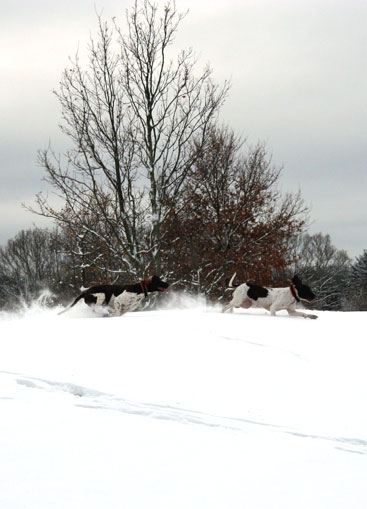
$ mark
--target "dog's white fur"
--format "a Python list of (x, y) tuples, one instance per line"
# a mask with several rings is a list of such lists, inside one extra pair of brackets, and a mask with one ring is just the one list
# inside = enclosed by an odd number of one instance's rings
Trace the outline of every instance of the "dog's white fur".
[[(290, 315), (313, 319), (318, 318), (317, 315), (304, 313), (296, 310), (296, 306), (297, 302), (290, 289), (290, 287), (270, 288), (265, 288), (269, 291), (267, 297), (260, 297), (256, 300), (249, 298), (247, 294), (249, 287), (246, 283), (243, 283), (234, 290), (231, 301), (227, 305), (223, 307), (222, 312), (225, 312), (234, 308), (241, 307), (247, 309), (251, 307), (258, 308), (263, 308), (269, 311), (272, 316), (275, 316), (276, 312), (282, 310), (286, 310)], [(234, 274), (229, 283), (230, 288), (236, 274)]]

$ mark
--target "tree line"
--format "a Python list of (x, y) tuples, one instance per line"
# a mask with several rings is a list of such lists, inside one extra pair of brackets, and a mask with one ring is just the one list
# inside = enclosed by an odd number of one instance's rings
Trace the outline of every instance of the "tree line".
[(156, 273), (175, 283), (176, 287), (218, 298), (223, 294), (226, 278), (236, 271), (241, 280), (251, 279), (265, 285), (285, 282), (293, 269), (302, 274), (319, 286), (323, 306), (344, 306), (339, 288), (350, 263), (346, 253), (333, 249), (328, 237), (303, 235), (310, 214), (299, 193), (282, 193), (279, 189), (281, 169), (274, 166), (264, 144), (250, 146), (227, 126), (219, 123), (219, 114), (230, 88), (230, 83), (215, 84), (210, 66), (198, 71), (196, 58), (192, 49), (174, 52), (173, 44), (177, 30), (185, 15), (177, 12), (174, 1), (169, 0), (160, 8), (149, 0), (135, 0), (131, 9), (126, 11), (125, 27), (98, 17), (97, 35), (91, 39), (86, 57), (77, 53), (64, 71), (55, 94), (60, 104), (62, 117), (60, 128), (70, 142), (70, 150), (61, 156), (50, 147), (39, 152), (38, 161), (45, 171), (45, 179), (63, 202), (61, 209), (55, 207), (40, 193), (30, 211), (53, 220), (55, 228), (51, 231), (37, 229), (21, 232), (0, 250), (0, 305), (4, 305), (16, 295), (27, 300), (45, 285), (62, 299), (69, 293), (102, 281), (123, 283)]
[[(11, 309), (31, 303), (46, 292), (51, 297), (49, 302), (53, 304), (69, 301), (80, 289), (105, 280), (108, 275), (104, 270), (97, 270), (92, 258), (88, 259), (87, 253), (81, 254), (78, 250), (78, 243), (70, 244), (69, 233), (57, 230), (40, 229), (36, 228), (21, 231), (0, 248), (0, 309)], [(292, 240), (288, 255), (290, 263), (283, 268), (275, 269), (269, 279), (266, 270), (256, 281), (262, 284), (286, 285), (295, 272), (312, 287), (317, 296), (311, 307), (319, 310), (360, 311), (367, 310), (367, 249), (353, 263), (346, 252), (333, 246), (329, 235), (301, 233)], [(170, 269), (170, 281), (175, 289), (183, 289), (206, 295), (209, 300), (218, 301), (229, 298), (225, 291), (228, 279), (239, 267), (229, 264), (223, 269), (221, 260), (216, 257), (215, 242), (213, 242), (213, 256), (209, 266), (218, 276), (217, 284), (213, 285), (213, 278), (200, 277), (200, 262), (197, 263), (199, 274), (194, 274), (191, 270), (184, 271), (179, 261), (182, 257), (181, 244), (177, 244), (177, 265)], [(241, 265), (241, 270), (238, 274), (238, 281), (252, 280), (252, 263)], [(121, 283), (131, 281), (127, 275), (118, 273), (115, 280)]]

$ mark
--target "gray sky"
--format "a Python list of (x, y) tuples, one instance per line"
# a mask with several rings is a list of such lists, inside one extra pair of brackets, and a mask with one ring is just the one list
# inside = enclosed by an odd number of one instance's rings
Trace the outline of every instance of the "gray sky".
[[(221, 116), (222, 120), (251, 143), (265, 142), (275, 165), (283, 167), (281, 186), (284, 191), (301, 191), (305, 202), (311, 206), (311, 233), (330, 234), (334, 246), (347, 250), (351, 257), (357, 256), (367, 249), (367, 97), (367, 0), (176, 0), (178, 11), (190, 10), (177, 33), (175, 49), (192, 47), (199, 58), (198, 73), (206, 63), (210, 63), (217, 83), (231, 78), (232, 87)], [(58, 128), (61, 119), (59, 103), (51, 91), (57, 88), (63, 70), (78, 49), (85, 52), (91, 34), (96, 34), (96, 9), (107, 20), (116, 15), (120, 25), (124, 25), (126, 8), (132, 6), (132, 0), (1, 0), (0, 26), (1, 60), (0, 105), (0, 245), (25, 227), (51, 225), (40, 218), (22, 209), (21, 203), (32, 205), (36, 192), (48, 189), (42, 180), (43, 170), (37, 166), (37, 150), (47, 148), (50, 142), (57, 153), (65, 151), (66, 143)]]

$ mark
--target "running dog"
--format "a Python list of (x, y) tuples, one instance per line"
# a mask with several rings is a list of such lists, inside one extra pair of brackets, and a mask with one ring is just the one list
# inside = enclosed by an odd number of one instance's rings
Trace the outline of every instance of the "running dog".
[(311, 302), (316, 297), (309, 286), (303, 284), (299, 277), (296, 274), (292, 279), (290, 286), (278, 288), (268, 288), (250, 283), (245, 283), (238, 285), (232, 285), (236, 274), (235, 272), (229, 283), (229, 288), (235, 288), (230, 302), (222, 308), (222, 313), (234, 308), (241, 307), (247, 309), (251, 307), (264, 308), (270, 312), (272, 316), (275, 316), (276, 312), (280, 310), (286, 310), (291, 316), (300, 316), (305, 318), (316, 319), (317, 315), (304, 313), (295, 309), (298, 302), (303, 301)]
[(106, 307), (110, 315), (120, 316), (128, 312), (133, 311), (138, 308), (142, 300), (152, 292), (163, 292), (168, 288), (169, 284), (161, 280), (158, 276), (154, 275), (140, 281), (134, 284), (122, 285), (116, 285), (106, 284), (93, 286), (84, 291), (76, 298), (72, 304), (58, 314), (66, 312), (74, 306), (79, 300), (84, 299), (84, 302), (91, 307)]

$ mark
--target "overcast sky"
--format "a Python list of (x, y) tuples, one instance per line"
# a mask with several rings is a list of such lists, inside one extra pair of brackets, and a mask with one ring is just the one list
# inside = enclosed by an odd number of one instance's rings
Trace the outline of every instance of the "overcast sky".
[[(176, 49), (193, 47), (199, 58), (198, 73), (207, 62), (213, 67), (215, 80), (219, 83), (230, 78), (232, 86), (222, 114), (222, 120), (251, 143), (265, 142), (275, 165), (283, 167), (281, 186), (284, 191), (296, 192), (300, 189), (305, 202), (311, 207), (311, 233), (330, 234), (333, 244), (338, 248), (347, 250), (352, 258), (361, 254), (367, 245), (367, 0), (176, 0), (178, 11), (189, 11), (178, 32), (175, 44)], [(132, 5), (132, 0), (0, 0), (1, 10), (0, 24), (1, 62), (0, 103), (0, 244), (32, 224), (44, 226), (46, 222), (22, 209), (21, 203), (33, 204), (36, 192), (47, 189), (42, 179), (44, 172), (37, 165), (37, 151), (51, 144), (56, 151), (62, 152), (67, 147), (58, 127), (61, 120), (59, 104), (51, 91), (57, 88), (63, 70), (78, 50), (85, 51), (91, 35), (96, 34), (96, 10), (107, 20), (115, 16), (122, 27), (125, 20), (125, 10)]]

